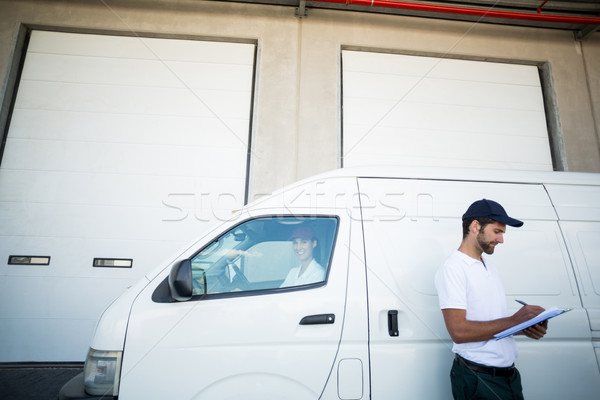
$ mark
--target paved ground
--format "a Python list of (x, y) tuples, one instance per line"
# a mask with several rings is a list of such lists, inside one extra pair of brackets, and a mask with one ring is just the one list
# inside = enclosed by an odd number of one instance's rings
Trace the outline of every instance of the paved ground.
[(83, 364), (70, 364), (68, 365), (0, 365), (0, 399), (5, 400), (57, 400), (59, 391), (63, 384), (70, 380), (73, 377), (83, 371)]

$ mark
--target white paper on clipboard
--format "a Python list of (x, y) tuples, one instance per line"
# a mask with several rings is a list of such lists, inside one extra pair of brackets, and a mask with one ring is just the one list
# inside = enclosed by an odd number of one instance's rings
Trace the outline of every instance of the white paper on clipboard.
[(529, 320), (517, 325), (507, 329), (494, 335), (497, 340), (513, 335), (531, 326), (562, 314), (571, 310), (572, 309), (560, 309), (556, 307), (550, 307), (543, 312), (534, 317)]

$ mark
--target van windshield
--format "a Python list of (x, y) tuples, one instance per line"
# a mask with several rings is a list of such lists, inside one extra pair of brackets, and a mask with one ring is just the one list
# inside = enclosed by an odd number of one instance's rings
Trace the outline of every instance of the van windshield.
[(194, 283), (194, 295), (204, 295), (275, 289), (295, 287), (320, 286), (326, 282), (337, 230), (338, 220), (334, 217), (263, 217), (244, 222), (228, 231), (204, 248), (192, 258), (192, 272)]

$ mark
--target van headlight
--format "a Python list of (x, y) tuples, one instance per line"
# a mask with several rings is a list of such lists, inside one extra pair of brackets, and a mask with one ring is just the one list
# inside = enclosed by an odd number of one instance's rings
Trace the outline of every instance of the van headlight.
[(118, 392), (122, 355), (122, 351), (101, 351), (90, 348), (85, 364), (84, 371), (84, 378), (85, 390), (88, 394), (95, 395), (108, 395), (117, 396)]

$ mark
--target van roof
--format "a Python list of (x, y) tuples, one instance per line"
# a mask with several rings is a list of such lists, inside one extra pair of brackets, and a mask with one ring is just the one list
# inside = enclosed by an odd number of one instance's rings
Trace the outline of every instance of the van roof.
[(600, 173), (552, 171), (531, 171), (486, 169), (476, 168), (468, 169), (464, 168), (430, 167), (384, 166), (366, 166), (335, 169), (306, 179), (300, 182), (311, 181), (318, 179), (350, 177), (363, 178), (391, 178), (414, 179), (425, 179), (492, 182), (515, 183), (546, 184), (600, 186)]
[(333, 185), (335, 180), (376, 179), (400, 179), (433, 180), (498, 183), (533, 185), (543, 184), (547, 190), (554, 192), (553, 202), (560, 220), (600, 221), (600, 173), (545, 171), (534, 171), (448, 168), (426, 167), (384, 166), (368, 166), (364, 167), (343, 168), (330, 171), (301, 180), (277, 190), (270, 196), (261, 197), (248, 204), (244, 208), (262, 207), (274, 201), (271, 205), (280, 206), (280, 202), (287, 196), (287, 200), (292, 203), (299, 204), (299, 199), (305, 199), (310, 190), (324, 190), (324, 186), (314, 185), (329, 180)]

